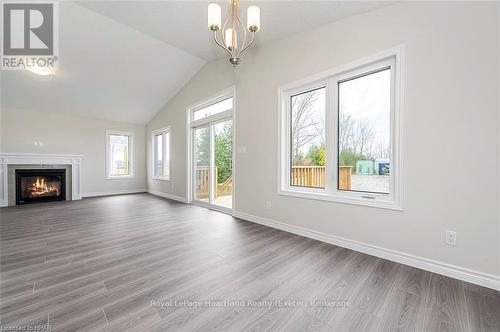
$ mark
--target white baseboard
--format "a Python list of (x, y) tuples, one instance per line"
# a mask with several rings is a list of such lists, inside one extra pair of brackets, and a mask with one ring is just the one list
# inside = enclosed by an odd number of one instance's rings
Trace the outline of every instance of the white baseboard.
[(165, 198), (170, 199), (184, 203), (187, 203), (185, 198), (178, 196), (153, 190), (148, 190), (147, 192), (153, 195), (159, 196)]
[(384, 248), (359, 242), (312, 230), (260, 217), (237, 211), (233, 211), (233, 216), (242, 219), (285, 231), (291, 233), (328, 243), (360, 252), (417, 268), (482, 286), (500, 291), (500, 276), (493, 275), (437, 261)]
[[(70, 200), (79, 200), (83, 198), (90, 197), (97, 197), (104, 196), (119, 195), (126, 194), (143, 193), (148, 191), (145, 189), (132, 189), (130, 190), (119, 190), (115, 191), (97, 192), (85, 193), (81, 196), (72, 196), (74, 197)], [(0, 207), (7, 207), (8, 205), (7, 201), (0, 201)]]
[(143, 193), (148, 191), (145, 189), (127, 189), (125, 190), (108, 191), (104, 192), (97, 192), (85, 193), (81, 196), (84, 197), (95, 197), (104, 196), (119, 195), (126, 194)]

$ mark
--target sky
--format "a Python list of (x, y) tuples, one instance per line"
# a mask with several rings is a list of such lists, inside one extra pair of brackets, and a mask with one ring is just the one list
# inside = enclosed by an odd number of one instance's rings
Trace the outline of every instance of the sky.
[[(372, 126), (375, 136), (373, 144), (374, 149), (379, 144), (383, 146), (389, 147), (390, 137), (390, 116), (391, 70), (387, 69), (379, 72), (344, 82), (339, 84), (339, 112), (346, 114), (350, 114), (352, 119), (358, 121), (368, 121)], [(315, 102), (312, 106), (312, 120), (317, 122), (324, 118), (326, 103), (325, 89), (319, 89), (312, 92), (318, 95)], [(319, 145), (322, 143), (319, 137), (299, 149), (304, 154), (308, 152), (310, 145)]]
[(355, 120), (369, 121), (371, 124), (376, 135), (374, 141), (374, 145), (381, 144), (388, 147), (390, 139), (390, 95), (391, 89), (390, 84), (391, 70), (389, 69), (342, 83), (339, 86), (339, 97), (340, 99), (339, 112), (350, 115)]

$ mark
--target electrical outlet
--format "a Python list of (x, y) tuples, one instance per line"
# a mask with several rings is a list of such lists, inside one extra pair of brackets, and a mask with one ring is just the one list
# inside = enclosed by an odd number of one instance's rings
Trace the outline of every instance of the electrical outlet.
[(446, 232), (446, 236), (445, 240), (446, 244), (451, 245), (456, 245), (457, 237), (457, 235), (455, 231), (447, 230)]
[(271, 209), (272, 207), (272, 202), (270, 201), (266, 201), (266, 207), (267, 209)]

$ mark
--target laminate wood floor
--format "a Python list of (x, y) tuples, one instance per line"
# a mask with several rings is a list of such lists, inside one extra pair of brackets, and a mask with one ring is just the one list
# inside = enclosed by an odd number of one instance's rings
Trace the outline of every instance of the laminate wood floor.
[(500, 331), (500, 296), (498, 292), (399, 264), (241, 220), (214, 211), (170, 201), (147, 194), (136, 194), (12, 207), (1, 209), (1, 330), (48, 325), (54, 331), (280, 331)]

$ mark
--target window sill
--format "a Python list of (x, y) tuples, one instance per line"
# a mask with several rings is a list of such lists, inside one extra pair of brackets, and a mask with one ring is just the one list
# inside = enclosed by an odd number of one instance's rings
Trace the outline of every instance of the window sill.
[[(299, 190), (279, 190), (278, 193), (280, 195), (315, 200), (327, 201), (331, 202), (369, 207), (384, 209), (394, 210), (399, 211), (404, 211), (401, 205), (395, 201), (384, 199), (379, 199), (377, 198), (373, 199), (369, 199), (358, 197), (354, 197), (347, 195), (336, 195), (328, 193), (316, 192), (310, 192)], [(377, 197), (376, 194), (372, 197)], [(384, 196), (377, 196), (382, 197)]]
[(152, 177), (153, 180), (167, 181), (171, 181), (169, 177)]
[(111, 180), (128, 179), (132, 179), (136, 177), (133, 175), (120, 175), (112, 176), (108, 175), (107, 177), (106, 175), (106, 180)]

